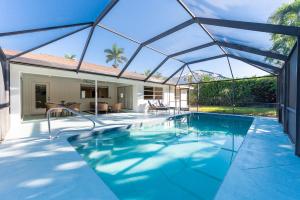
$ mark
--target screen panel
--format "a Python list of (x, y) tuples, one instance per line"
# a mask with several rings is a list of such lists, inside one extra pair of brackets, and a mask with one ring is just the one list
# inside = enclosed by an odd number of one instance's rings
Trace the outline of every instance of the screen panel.
[(188, 67), (185, 67), (178, 82), (178, 85), (189, 84), (193, 83), (197, 83), (198, 81), (195, 76), (195, 74), (192, 70), (191, 72)]
[(219, 58), (221, 59), (216, 59), (198, 63), (189, 65), (194, 74), (199, 81), (205, 81), (203, 82), (209, 81), (222, 80), (227, 79), (231, 79), (232, 77), (230, 69), (226, 58)]
[(134, 59), (130, 64), (122, 76), (123, 77), (132, 78), (136, 79), (143, 80), (162, 62), (165, 58), (165, 56), (150, 49), (146, 47), (143, 47), (136, 57)]
[[(107, 16), (103, 19), (102, 24), (137, 40), (141, 42), (145, 41), (181, 23), (190, 19), (190, 17), (178, 3), (177, 1), (171, 0), (163, 0), (165, 1), (157, 0), (146, 1), (136, 0), (129, 0), (127, 1), (119, 1), (115, 7), (109, 12)], [(174, 13), (176, 13), (176, 17), (174, 17)]]
[(82, 0), (62, 0), (58, 1), (48, 0), (27, 0), (23, 1), (17, 0), (1, 0), (0, 24), (0, 32), (7, 32), (23, 30), (30, 29), (43, 28), (51, 26), (58, 26), (77, 23), (91, 22), (95, 21), (97, 17), (105, 7), (111, 0), (88, 0), (90, 1)]
[(188, 53), (178, 56), (175, 58), (181, 60), (188, 63), (189, 62), (190, 62), (203, 59), (208, 58), (215, 56), (222, 55), (224, 54), (222, 50), (216, 45), (212, 46), (198, 50)]
[(187, 27), (165, 37), (151, 44), (150, 45), (150, 46), (158, 49), (169, 55), (177, 52), (191, 48), (197, 46), (211, 42), (212, 42), (212, 40), (204, 30), (197, 24), (192, 24)]
[[(135, 51), (138, 47), (138, 44), (112, 33), (100, 27), (96, 27), (94, 33), (92, 37), (85, 56), (83, 62), (95, 65), (96, 66), (89, 66), (90, 69), (96, 70), (96, 72), (112, 75), (118, 75), (124, 66)], [(83, 65), (80, 70), (85, 70), (85, 67), (88, 67)]]
[(71, 69), (76, 69), (78, 65), (78, 62), (82, 53), (86, 40), (89, 34), (91, 28), (89, 28), (84, 30), (52, 43), (43, 47), (28, 53), (22, 56), (25, 57), (35, 58), (46, 63), (48, 62), (55, 67)]
[(179, 81), (180, 76), (182, 75), (184, 70), (185, 70), (186, 67), (187, 69), (186, 65), (183, 69), (178, 72), (171, 78), (167, 81), (167, 85), (168, 84), (176, 85)]
[(58, 29), (53, 30), (36, 32), (32, 33), (21, 34), (17, 35), (7, 36), (0, 37), (0, 45), (3, 50), (10, 50), (12, 56), (38, 46), (65, 35), (81, 29), (88, 26), (77, 26), (79, 27), (74, 27)]
[(237, 78), (245, 78), (258, 77), (263, 76), (270, 75), (270, 73), (268, 73), (260, 69), (248, 64), (241, 61), (235, 59), (229, 58), (231, 65), (234, 77)]
[(225, 1), (219, 0), (182, 0), (191, 10), (196, 16), (201, 17), (206, 17), (211, 18), (233, 20), (237, 20), (251, 22), (268, 23), (268, 18), (281, 6), (286, 3), (290, 3), (290, 0), (272, 0), (271, 2), (266, 0), (229, 0)]
[(275, 59), (271, 58), (273, 59), (267, 57), (242, 51), (229, 48), (225, 48), (229, 54), (235, 55), (241, 57), (249, 59), (254, 61), (258, 61), (262, 63), (269, 64), (276, 67), (281, 68), (283, 66), (284, 62), (284, 61), (279, 60)]
[(176, 84), (180, 85), (196, 83), (199, 81), (195, 79), (193, 71), (192, 73), (186, 65), (183, 69), (178, 72), (166, 83), (171, 84), (177, 85)]
[(284, 50), (280, 49), (276, 50), (274, 45), (277, 43), (273, 42), (276, 40), (271, 37), (280, 37), (283, 35), (279, 34), (275, 34), (273, 35), (269, 33), (268, 33), (239, 29), (222, 27), (216, 26), (206, 25), (207, 30), (212, 34), (217, 41), (227, 42), (237, 44), (243, 45), (267, 51), (273, 51), (280, 54), (288, 55), (291, 50), (293, 46), (293, 44), (286, 50)]
[(161, 66), (154, 75), (154, 76), (149, 79), (150, 81), (162, 83), (163, 82), (169, 77), (177, 70), (181, 67), (182, 67), (183, 63), (173, 59), (168, 59), (168, 61)]

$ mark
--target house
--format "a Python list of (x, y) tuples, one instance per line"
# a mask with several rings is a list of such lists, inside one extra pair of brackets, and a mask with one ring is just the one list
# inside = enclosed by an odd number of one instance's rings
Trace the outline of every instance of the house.
[[(66, 102), (75, 102), (80, 103), (80, 111), (94, 111), (90, 105), (96, 101), (95, 96), (97, 92), (97, 102), (106, 102), (110, 106), (116, 103), (122, 103), (122, 109), (137, 112), (147, 112), (148, 102), (157, 103), (160, 99), (165, 105), (175, 106), (174, 93), (175, 87), (167, 84), (162, 84), (151, 82), (144, 82), (145, 75), (132, 72), (125, 72), (125, 78), (119, 78), (115, 77), (120, 71), (120, 69), (106, 66), (102, 66), (88, 63), (82, 63), (82, 70), (78, 74), (73, 70), (78, 61), (51, 55), (29, 53), (11, 60), (10, 67), (11, 93), (11, 121), (15, 124), (19, 124), (24, 120), (45, 117), (46, 108), (44, 103), (48, 102), (60, 104)], [(181, 90), (183, 98), (187, 98), (188, 94), (186, 88)], [(187, 107), (188, 103), (183, 99), (181, 107)], [(5, 50), (6, 55), (12, 54), (15, 52)]]

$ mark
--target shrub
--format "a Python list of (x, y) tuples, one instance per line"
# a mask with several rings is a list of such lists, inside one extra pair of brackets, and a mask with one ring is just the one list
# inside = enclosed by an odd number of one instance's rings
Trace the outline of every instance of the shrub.
[[(233, 81), (220, 81), (204, 83), (199, 83), (199, 104), (202, 105), (229, 106), (232, 105), (233, 97), (236, 106), (245, 106), (258, 105), (268, 103), (276, 103), (276, 77), (256, 77), (249, 79), (242, 79)], [(195, 106), (197, 99), (197, 90), (190, 90), (190, 104)]]

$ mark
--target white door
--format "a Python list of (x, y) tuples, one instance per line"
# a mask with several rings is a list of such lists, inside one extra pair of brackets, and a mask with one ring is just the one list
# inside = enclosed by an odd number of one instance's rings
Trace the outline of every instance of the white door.
[(180, 89), (180, 107), (184, 109), (187, 109), (188, 107), (188, 89)]
[(46, 110), (46, 105), (44, 105), (48, 102), (50, 102), (49, 83), (50, 82), (32, 82), (32, 94), (31, 113), (34, 114), (45, 114)]
[(123, 87), (118, 87), (117, 90), (118, 102), (121, 103), (122, 103), (122, 108), (125, 109), (132, 109), (132, 92), (131, 92), (132, 90), (130, 86), (125, 86)]
[(127, 97), (126, 88), (124, 87), (119, 87), (117, 88), (118, 98), (118, 103), (122, 103), (122, 108), (127, 109), (127, 99), (126, 101)]

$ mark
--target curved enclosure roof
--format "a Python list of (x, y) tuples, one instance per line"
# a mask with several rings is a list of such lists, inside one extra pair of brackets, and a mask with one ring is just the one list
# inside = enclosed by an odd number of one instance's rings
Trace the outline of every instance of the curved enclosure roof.
[(0, 52), (4, 53), (7, 60), (63, 69), (80, 72), (87, 72), (117, 77), (172, 85), (194, 83), (200, 82), (204, 76), (208, 76), (215, 80), (219, 80), (276, 74), (283, 67), (291, 49), (284, 53), (272, 50), (273, 45), (272, 38), (277, 35), (286, 35), (297, 38), (300, 34), (300, 28), (296, 27), (271, 24), (268, 19), (282, 4), (289, 3), (289, 0), (245, 0), (241, 1), (197, 0), (153, 0), (149, 1), (133, 0), (79, 0), (75, 1), (69, 0), (55, 1), (51, 0), (37, 1), (0, 0), (5, 12), (0, 12)]

